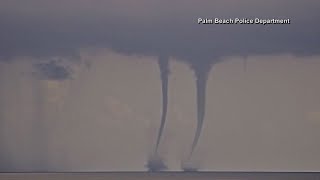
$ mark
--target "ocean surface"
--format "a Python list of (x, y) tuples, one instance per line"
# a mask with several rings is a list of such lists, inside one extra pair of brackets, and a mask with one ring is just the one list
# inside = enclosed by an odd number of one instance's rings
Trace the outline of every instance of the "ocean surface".
[(105, 180), (191, 180), (195, 179), (204, 180), (252, 180), (256, 179), (267, 180), (320, 180), (320, 173), (285, 173), (251, 172), (151, 172), (98, 172), (96, 173), (0, 173), (0, 179), (3, 180), (40, 180)]

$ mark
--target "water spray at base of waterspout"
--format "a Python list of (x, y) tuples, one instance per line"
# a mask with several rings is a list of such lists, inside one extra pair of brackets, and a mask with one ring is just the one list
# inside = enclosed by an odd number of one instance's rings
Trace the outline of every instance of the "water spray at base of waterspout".
[(193, 164), (189, 161), (185, 163), (182, 163), (181, 165), (181, 169), (186, 172), (194, 172), (198, 171), (198, 168)]
[(167, 166), (164, 163), (163, 159), (158, 156), (154, 156), (156, 155), (153, 156), (148, 159), (148, 160), (147, 164), (145, 166), (148, 170), (150, 172), (155, 172), (167, 170)]

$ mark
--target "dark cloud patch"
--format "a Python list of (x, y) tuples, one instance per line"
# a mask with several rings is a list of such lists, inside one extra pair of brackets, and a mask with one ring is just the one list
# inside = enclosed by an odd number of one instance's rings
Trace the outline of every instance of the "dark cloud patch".
[(48, 62), (43, 62), (35, 64), (34, 66), (36, 70), (35, 74), (41, 79), (52, 80), (63, 80), (67, 79), (71, 77), (71, 73), (69, 69), (66, 67), (57, 63), (56, 61), (52, 61)]
[[(319, 53), (320, 27), (316, 22), (320, 15), (318, 11), (320, 3), (314, 0), (309, 0), (302, 2), (297, 0), (267, 1), (269, 2), (247, 0), (241, 1), (214, 1), (201, 0), (196, 4), (190, 1), (147, 1), (143, 0), (133, 3), (110, 0), (105, 2), (97, 1), (77, 1), (71, 0), (65, 1), (61, 5), (57, 2), (29, 0), (24, 6), (15, 1), (3, 1), (1, 10), (0, 51), (0, 56), (6, 57), (19, 56), (60, 56), (75, 55), (81, 48), (110, 48), (120, 53), (158, 56), (164, 54), (190, 62), (214, 61), (225, 56), (244, 56), (256, 54), (268, 55), (270, 54), (289, 53), (297, 55), (313, 55)], [(292, 25), (197, 25), (198, 17), (205, 18), (233, 18), (237, 17), (252, 18), (256, 17), (263, 18), (291, 18)]]

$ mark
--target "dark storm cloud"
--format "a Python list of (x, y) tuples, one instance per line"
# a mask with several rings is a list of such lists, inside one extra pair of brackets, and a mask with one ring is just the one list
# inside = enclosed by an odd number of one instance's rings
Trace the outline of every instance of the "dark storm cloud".
[[(296, 0), (292, 1), (287, 0), (277, 1), (256, 1), (250, 0), (240, 1), (210, 1), (204, 0), (195, 2), (190, 0), (182, 1), (177, 0), (171, 1), (151, 1), (141, 0), (136, 2), (118, 1), (113, 0), (107, 1), (87, 1), (83, 0), (79, 1), (72, 0), (62, 1), (46, 1), (31, 0), (27, 1), (1, 1), (0, 21), (1, 25), (0, 36), (0, 55), (3, 59), (15, 56), (57, 56), (75, 55), (80, 48), (110, 48), (121, 53), (149, 55), (169, 54), (171, 56), (190, 61), (206, 61), (219, 58), (224, 56), (260, 54), (290, 53), (298, 55), (310, 55), (319, 53), (320, 27), (316, 22), (320, 15), (318, 11), (320, 4), (317, 0), (300, 1)], [(290, 18), (292, 22), (290, 25), (197, 25), (198, 17), (203, 18), (243, 18)]]

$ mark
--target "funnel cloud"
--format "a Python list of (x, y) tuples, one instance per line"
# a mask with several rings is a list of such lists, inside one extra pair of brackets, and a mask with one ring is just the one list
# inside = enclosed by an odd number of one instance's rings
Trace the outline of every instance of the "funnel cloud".
[(165, 125), (167, 115), (168, 103), (168, 85), (169, 67), (169, 57), (167, 56), (160, 56), (158, 60), (158, 63), (161, 75), (162, 96), (162, 107), (161, 122), (160, 126), (156, 143), (155, 154), (157, 154), (160, 142), (163, 132)]
[(161, 138), (162, 137), (166, 121), (167, 116), (168, 102), (168, 77), (170, 72), (169, 67), (169, 58), (170, 57), (162, 55), (164, 56), (159, 56), (158, 60), (158, 64), (160, 72), (161, 79), (162, 99), (162, 109), (160, 127), (158, 131), (158, 136), (157, 136), (155, 149), (152, 156), (149, 159), (146, 165), (149, 171), (159, 171), (166, 170), (167, 168), (164, 162), (160, 157), (158, 153), (159, 146)]

